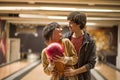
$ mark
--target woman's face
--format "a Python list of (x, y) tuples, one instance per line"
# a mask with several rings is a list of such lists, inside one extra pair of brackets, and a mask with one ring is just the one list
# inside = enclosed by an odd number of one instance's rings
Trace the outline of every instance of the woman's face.
[(51, 39), (53, 39), (51, 40), (56, 42), (61, 40), (60, 39), (62, 38), (62, 28), (55, 28), (55, 30), (53, 30), (53, 34)]

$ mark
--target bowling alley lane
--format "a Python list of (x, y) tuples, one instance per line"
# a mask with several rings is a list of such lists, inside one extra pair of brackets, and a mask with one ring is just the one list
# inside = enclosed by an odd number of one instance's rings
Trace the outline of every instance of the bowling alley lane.
[(50, 76), (46, 75), (43, 70), (42, 64), (39, 65), (30, 72), (25, 76), (20, 80), (50, 80)]
[(31, 63), (32, 62), (29, 62), (25, 60), (20, 60), (22, 61), (19, 61), (12, 63), (8, 65), (6, 65), (2, 67), (0, 67), (0, 80), (3, 78), (4, 78), (12, 74), (25, 67)]
[(120, 80), (120, 72), (117, 70), (104, 63), (101, 63), (97, 64), (95, 68), (100, 74), (106, 78), (106, 80)]
[[(120, 72), (115, 69), (111, 67), (106, 64), (102, 63), (100, 63), (96, 65), (95, 68), (95, 69), (98, 73), (96, 74), (98, 74), (102, 77), (104, 77), (100, 79), (105, 80), (119, 80), (120, 74)], [(30, 72), (24, 76), (21, 80), (49, 80), (50, 78), (50, 76), (48, 76), (43, 72), (43, 68), (41, 63), (40, 65), (39, 65)], [(96, 80), (99, 80), (97, 77)], [(93, 76), (95, 76), (94, 74)]]

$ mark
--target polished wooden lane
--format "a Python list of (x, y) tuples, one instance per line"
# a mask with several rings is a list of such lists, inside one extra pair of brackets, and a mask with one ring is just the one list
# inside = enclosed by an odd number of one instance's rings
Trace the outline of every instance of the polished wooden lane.
[(3, 78), (4, 78), (10, 75), (23, 68), (29, 64), (32, 63), (24, 60), (21, 61), (18, 61), (8, 65), (1, 67), (0, 68), (0, 80)]
[(96, 65), (95, 69), (99, 72), (100, 72), (100, 74), (104, 76), (107, 80), (120, 80), (120, 72), (113, 68), (103, 63), (100, 63)]
[(42, 64), (39, 65), (26, 75), (26, 76), (21, 79), (22, 80), (50, 80), (50, 76), (46, 75), (43, 70)]
[[(95, 70), (96, 70), (103, 76), (108, 80), (119, 80), (120, 76), (120, 72), (109, 66), (103, 63), (100, 63), (95, 66)], [(42, 64), (40, 64), (32, 70), (21, 79), (22, 80), (50, 80), (50, 76), (46, 75), (43, 70)], [(4, 67), (1, 67), (0, 70), (0, 79), (1, 79), (15, 72), (24, 67), (28, 64), (29, 64), (29, 63), (25, 61), (20, 61), (22, 62), (17, 62)]]
[[(119, 80), (120, 78), (120, 72), (107, 65), (103, 63), (100, 63), (96, 65), (95, 69), (103, 76), (108, 80)], [(46, 75), (43, 71), (43, 68), (41, 63), (40, 65), (39, 65), (30, 72), (25, 76), (20, 80), (50, 80), (50, 76)]]

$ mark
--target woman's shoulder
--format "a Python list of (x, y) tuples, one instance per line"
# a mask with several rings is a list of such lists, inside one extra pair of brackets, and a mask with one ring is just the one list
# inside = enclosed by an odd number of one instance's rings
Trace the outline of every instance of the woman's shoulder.
[(42, 51), (42, 55), (43, 54), (46, 52), (46, 48), (45, 47)]
[(64, 38), (63, 37), (62, 42), (68, 42), (71, 41), (67, 38)]
[(62, 38), (62, 42), (65, 46), (67, 43), (67, 45), (71, 44), (71, 42), (68, 38), (64, 38), (63, 40)]

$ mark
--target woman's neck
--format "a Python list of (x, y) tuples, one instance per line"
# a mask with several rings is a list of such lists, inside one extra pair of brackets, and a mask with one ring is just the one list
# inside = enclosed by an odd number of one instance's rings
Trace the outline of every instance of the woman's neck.
[(62, 43), (62, 39), (58, 40), (60, 41), (53, 40), (49, 40), (47, 43), (47, 45), (52, 44), (50, 43), (56, 42), (61, 44)]
[(62, 39), (58, 39), (60, 40), (58, 40), (52, 42), (56, 42), (61, 44), (62, 43)]

